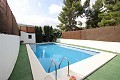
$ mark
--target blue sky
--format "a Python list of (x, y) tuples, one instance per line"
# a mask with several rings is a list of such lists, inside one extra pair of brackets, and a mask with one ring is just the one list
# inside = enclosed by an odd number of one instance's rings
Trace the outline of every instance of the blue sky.
[[(50, 25), (54, 27), (60, 23), (58, 19), (58, 16), (60, 12), (62, 9), (63, 4), (63, 0), (7, 0), (8, 3), (17, 21), (17, 23), (19, 23), (31, 25), (37, 25), (39, 26)], [(81, 20), (84, 24), (85, 20), (85, 19), (78, 18), (77, 20)], [(91, 3), (94, 3), (95, 0), (91, 0)], [(84, 1), (86, 0), (82, 0), (82, 4)], [(85, 24), (82, 25), (85, 26)]]

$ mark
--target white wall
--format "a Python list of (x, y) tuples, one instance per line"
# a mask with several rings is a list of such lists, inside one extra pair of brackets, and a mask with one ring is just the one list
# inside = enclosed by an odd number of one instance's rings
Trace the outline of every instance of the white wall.
[(82, 40), (68, 39), (64, 39), (60, 38), (62, 39), (57, 39), (57, 42), (71, 44), (78, 45), (90, 47), (99, 49), (111, 51), (115, 52), (120, 53), (120, 42), (110, 42), (100, 41), (86, 40)]
[[(21, 31), (21, 33), (20, 40), (23, 41), (25, 42), (23, 43), (36, 43), (35, 33), (28, 33)], [(32, 39), (28, 39), (28, 35), (32, 35)]]
[(0, 80), (7, 80), (12, 72), (13, 68), (14, 68), (15, 62), (16, 62), (19, 51), (20, 41), (19, 36), (12, 35), (0, 34)]

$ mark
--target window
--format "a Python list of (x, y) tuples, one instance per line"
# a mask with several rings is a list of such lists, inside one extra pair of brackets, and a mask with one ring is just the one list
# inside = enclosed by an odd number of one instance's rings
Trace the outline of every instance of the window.
[(32, 35), (28, 35), (28, 39), (32, 39)]

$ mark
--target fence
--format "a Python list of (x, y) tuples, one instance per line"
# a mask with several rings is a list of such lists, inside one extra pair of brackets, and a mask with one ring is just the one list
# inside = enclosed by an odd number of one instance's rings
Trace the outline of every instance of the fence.
[(30, 27), (26, 26), (19, 26), (20, 29), (18, 30), (23, 31), (29, 33), (35, 33), (35, 27), (33, 26)]
[(105, 41), (109, 41), (120, 42), (120, 26), (113, 26), (109, 27), (105, 27), (90, 29), (88, 29), (76, 31), (63, 32), (62, 34), (62, 38), (71, 39), (77, 39), (88, 40), (92, 40)]
[(19, 28), (18, 28), (16, 20), (8, 4), (6, 0), (0, 0), (0, 33), (9, 34), (15, 35), (19, 35)]

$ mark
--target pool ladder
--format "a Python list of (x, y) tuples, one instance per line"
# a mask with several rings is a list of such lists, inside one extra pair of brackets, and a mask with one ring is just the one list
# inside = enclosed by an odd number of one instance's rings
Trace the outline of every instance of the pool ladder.
[(62, 59), (59, 65), (58, 69), (60, 69), (60, 66), (63, 60), (67, 60), (68, 66), (68, 72), (67, 76), (71, 76), (69, 74), (69, 64), (70, 64), (69, 60), (65, 57), (63, 58)]
[[(55, 69), (55, 80), (57, 80), (57, 68), (56, 64), (54, 60), (52, 60), (49, 68), (48, 69), (48, 73), (50, 73), (50, 69), (53, 62), (54, 63)], [(69, 64), (70, 64), (69, 60), (65, 57), (63, 58), (62, 59), (58, 67), (59, 70), (60, 68), (60, 66), (63, 60), (67, 60), (68, 66), (68, 72), (67, 76), (71, 76), (69, 74)]]
[(48, 73), (50, 73), (50, 69), (52, 65), (52, 63), (54, 63), (55, 69), (55, 80), (57, 80), (57, 68), (56, 64), (54, 60), (52, 60), (49, 68), (48, 69)]

